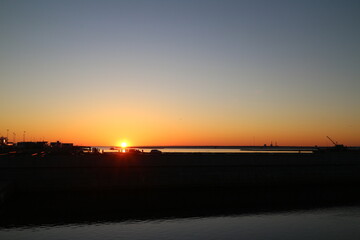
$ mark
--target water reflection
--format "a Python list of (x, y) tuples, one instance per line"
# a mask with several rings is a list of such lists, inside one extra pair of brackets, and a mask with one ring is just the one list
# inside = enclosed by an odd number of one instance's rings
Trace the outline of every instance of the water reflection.
[(338, 207), (324, 208), (278, 212), (263, 212), (247, 214), (231, 215), (210, 216), (155, 219), (131, 219), (119, 221), (88, 222), (59, 225), (45, 225), (4, 229), (0, 230), (0, 239), (92, 239), (96, 240), (105, 239), (202, 239), (302, 239), (358, 239), (360, 236), (359, 219), (360, 207), (352, 207)]

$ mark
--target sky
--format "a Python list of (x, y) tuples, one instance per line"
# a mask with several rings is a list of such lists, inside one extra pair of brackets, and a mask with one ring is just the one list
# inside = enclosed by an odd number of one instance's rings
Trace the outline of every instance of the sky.
[(281, 145), (331, 145), (326, 135), (347, 146), (360, 146), (360, 1), (340, 0), (285, 1), (251, 0), (238, 1), (226, 0), (163, 0), (110, 1), (74, 0), (70, 1), (0, 0), (0, 134), (16, 141), (25, 141), (53, 141), (72, 142), (76, 144), (97, 146), (116, 145), (124, 141), (133, 146), (164, 145), (260, 145), (271, 143)]

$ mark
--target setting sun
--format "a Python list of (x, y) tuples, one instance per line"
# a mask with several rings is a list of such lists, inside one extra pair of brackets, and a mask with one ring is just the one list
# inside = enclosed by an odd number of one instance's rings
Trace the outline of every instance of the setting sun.
[(126, 142), (122, 142), (121, 145), (122, 148), (126, 148), (127, 147), (127, 143)]

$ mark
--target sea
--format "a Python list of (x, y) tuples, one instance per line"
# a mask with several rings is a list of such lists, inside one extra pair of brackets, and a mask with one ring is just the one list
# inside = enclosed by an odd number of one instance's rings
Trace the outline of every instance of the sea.
[(56, 218), (51, 224), (39, 222), (29, 224), (0, 226), (0, 240), (21, 240), (25, 239), (48, 240), (102, 240), (107, 239), (111, 240), (124, 239), (132, 240), (149, 239), (166, 240), (171, 239), (175, 240), (194, 239), (200, 240), (225, 239), (243, 239), (250, 240), (254, 239), (301, 240), (307, 239), (326, 240), (356, 240), (360, 238), (360, 205), (340, 206), (320, 208), (279, 210), (237, 213), (211, 214), (211, 210), (206, 214), (182, 216), (152, 217), (121, 219), (121, 213), (118, 213), (119, 220), (94, 219), (90, 221), (56, 222)]
[(111, 146), (94, 146), (91, 148), (95, 148), (99, 150), (99, 152), (126, 152), (131, 149), (135, 149), (145, 153), (149, 153), (153, 150), (157, 150), (163, 153), (299, 153), (299, 151), (302, 153), (312, 153), (315, 148), (313, 147), (294, 147), (290, 146), (286, 147), (270, 146), (212, 146), (174, 146), (170, 147), (166, 146), (141, 147), (124, 148)]
[[(238, 194), (229, 205), (232, 194), (224, 194), (220, 192), (214, 192), (201, 198), (193, 197), (190, 193), (184, 206), (182, 199), (164, 204), (151, 204), (145, 207), (139, 205), (121, 206), (122, 201), (113, 200), (109, 201), (109, 196), (105, 198), (98, 198), (94, 201), (66, 196), (58, 199), (45, 196), (20, 196), (13, 201), (4, 205), (0, 212), (0, 240), (7, 240), (46, 240), (102, 240), (106, 239), (113, 240), (121, 239), (134, 240), (182, 240), (243, 239), (250, 240), (254, 239), (301, 240), (305, 239), (328, 240), (360, 240), (360, 205), (359, 190), (355, 188), (345, 192), (339, 191), (326, 191), (322, 194), (318, 190), (313, 191), (277, 193), (269, 192), (263, 195), (256, 194), (248, 198), (248, 194)], [(240, 152), (245, 150), (234, 148), (229, 149), (207, 148), (190, 148), (184, 149), (174, 148), (162, 149), (163, 152)], [(111, 151), (119, 151), (110, 149), (100, 147), (100, 150)], [(141, 149), (147, 152), (152, 149), (147, 149)], [(241, 202), (242, 197), (247, 199)]]

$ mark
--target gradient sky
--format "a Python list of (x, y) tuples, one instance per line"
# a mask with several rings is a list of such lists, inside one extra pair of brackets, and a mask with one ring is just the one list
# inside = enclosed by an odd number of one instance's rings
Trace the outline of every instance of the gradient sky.
[(281, 145), (332, 145), (327, 139), (327, 135), (346, 145), (360, 145), (360, 1), (333, 0), (313, 1), (256, 1), (195, 1), (150, 0), (138, 1), (34, 1), (0, 0), (0, 134), (5, 136), (8, 128), (10, 141), (15, 131), (17, 141), (21, 141), (26, 130), (26, 140), (63, 141), (86, 145), (113, 145), (125, 140), (134, 145), (258, 145), (274, 143)]

